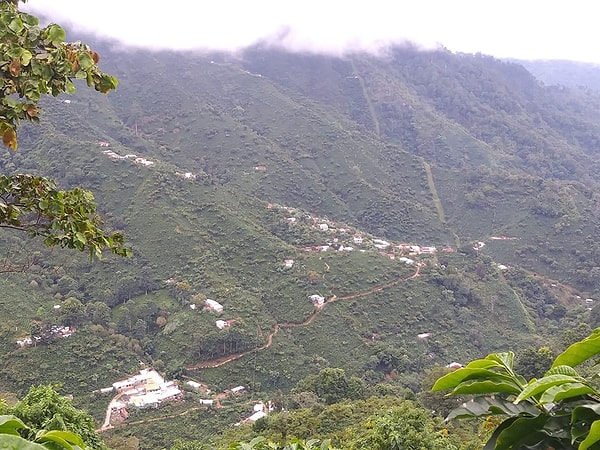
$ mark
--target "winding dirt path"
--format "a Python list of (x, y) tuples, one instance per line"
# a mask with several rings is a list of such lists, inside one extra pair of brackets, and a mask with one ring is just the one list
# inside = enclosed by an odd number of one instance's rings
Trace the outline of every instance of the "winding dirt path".
[[(346, 300), (363, 297), (382, 291), (390, 287), (415, 278), (419, 276), (422, 265), (418, 262), (415, 272), (410, 276), (393, 281), (365, 291), (338, 297), (334, 294), (320, 307), (315, 309), (303, 322), (282, 322), (275, 325), (273, 331), (268, 334), (265, 344), (251, 350), (208, 361), (206, 361), (190, 366), (186, 367), (186, 370), (194, 370), (219, 367), (241, 358), (244, 356), (264, 350), (268, 348), (272, 345), (274, 337), (279, 331), (283, 327), (291, 328), (296, 327), (306, 326), (312, 323), (322, 310), (330, 303), (342, 300)], [(178, 414), (145, 419), (121, 424), (124, 426), (152, 422), (182, 416), (192, 411), (200, 409), (202, 407), (195, 407)], [(110, 421), (112, 410), (112, 405), (120, 399), (123, 393), (119, 393), (110, 401), (106, 414), (104, 424), (96, 432), (102, 432), (114, 428)], [(219, 399), (224, 397), (224, 393), (217, 395), (217, 407), (220, 407)], [(325, 263), (327, 273), (330, 267)]]
[(320, 308), (316, 308), (303, 322), (282, 322), (275, 325), (273, 330), (267, 337), (266, 343), (259, 347), (243, 352), (212, 360), (203, 362), (186, 367), (186, 370), (195, 370), (207, 368), (214, 368), (219, 367), (241, 358), (246, 355), (258, 352), (269, 348), (273, 342), (273, 338), (283, 326), (288, 328), (306, 326), (312, 323), (318, 315), (328, 304), (342, 300), (346, 300), (363, 297), (382, 291), (388, 288), (415, 278), (420, 275), (421, 264), (417, 264), (415, 272), (411, 275), (379, 286), (369, 290), (339, 297), (334, 294)]

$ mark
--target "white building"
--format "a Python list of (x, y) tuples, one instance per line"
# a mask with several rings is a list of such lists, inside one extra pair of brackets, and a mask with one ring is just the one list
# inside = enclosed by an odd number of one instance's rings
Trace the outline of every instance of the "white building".
[(219, 313), (221, 313), (223, 310), (223, 306), (214, 300), (210, 299), (206, 299), (205, 302), (206, 307)]
[(313, 304), (317, 307), (320, 307), (324, 305), (325, 299), (324, 297), (317, 294), (312, 294), (314, 295), (309, 296), (309, 298)]

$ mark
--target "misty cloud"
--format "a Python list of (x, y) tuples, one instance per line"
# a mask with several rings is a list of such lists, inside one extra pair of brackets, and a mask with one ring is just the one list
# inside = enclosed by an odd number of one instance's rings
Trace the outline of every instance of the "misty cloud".
[(215, 2), (192, 0), (155, 3), (137, 0), (122, 1), (108, 0), (98, 3), (76, 0), (30, 0), (23, 8), (77, 30), (82, 30), (118, 40), (129, 45), (160, 49), (178, 49), (237, 50), (260, 42), (293, 50), (340, 54), (350, 51), (379, 51), (391, 45), (409, 41), (428, 49), (444, 46), (453, 51), (491, 54), (495, 56), (537, 59), (569, 59), (600, 62), (600, 53), (596, 47), (600, 31), (594, 22), (599, 6), (585, 0), (573, 0), (567, 4), (557, 0), (506, 1), (453, 0), (423, 0), (418, 2), (405, 0), (302, 0), (222, 0)]

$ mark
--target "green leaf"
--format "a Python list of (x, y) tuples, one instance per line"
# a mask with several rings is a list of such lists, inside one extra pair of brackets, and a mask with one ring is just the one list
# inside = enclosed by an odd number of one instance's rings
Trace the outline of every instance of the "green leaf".
[(512, 394), (516, 395), (520, 393), (521, 389), (511, 381), (507, 381), (506, 379), (487, 379), (485, 380), (468, 380), (461, 383), (451, 392), (452, 395), (475, 394), (482, 394), (499, 393)]
[(66, 33), (63, 28), (56, 24), (52, 24), (47, 27), (48, 38), (51, 42), (55, 44), (63, 42), (66, 38)]
[(19, 17), (14, 17), (11, 21), (8, 26), (9, 29), (15, 33), (20, 34), (24, 27), (24, 25), (22, 21)]
[(588, 394), (594, 394), (597, 392), (591, 387), (582, 383), (577, 382), (575, 383), (567, 383), (549, 388), (542, 395), (539, 402), (543, 404), (555, 403), (561, 400), (577, 397)]
[(554, 375), (556, 374), (569, 375), (576, 377), (580, 376), (578, 372), (573, 368), (571, 366), (565, 365), (561, 365), (552, 368), (546, 372), (545, 376)]
[(465, 368), (474, 369), (485, 369), (495, 367), (502, 367), (502, 365), (497, 362), (490, 359), (478, 359), (480, 360), (475, 360), (468, 363), (465, 367)]
[(492, 397), (477, 397), (465, 403), (451, 412), (445, 420), (447, 421), (456, 418), (460, 418), (475, 417), (493, 415), (505, 415), (514, 416), (523, 415), (536, 416), (540, 413), (540, 409), (527, 402), (516, 405), (512, 402), (504, 399), (491, 396)]
[(20, 60), (22, 65), (25, 66), (29, 65), (30, 62), (32, 58), (32, 53), (28, 50), (24, 49), (22, 54), (21, 55)]
[[(495, 380), (502, 379), (511, 380), (510, 376), (497, 372), (485, 369), (481, 369), (477, 368), (473, 369), (465, 367), (465, 368), (458, 369), (443, 376), (437, 380), (431, 390), (432, 391), (437, 391), (456, 388), (461, 383), (464, 381), (473, 379), (482, 380), (490, 379)], [(491, 391), (490, 393), (495, 393), (495, 391)]]
[(27, 427), (20, 419), (14, 416), (10, 415), (0, 415), (0, 434), (20, 435), (16, 430), (19, 429), (26, 429)]
[(495, 450), (505, 450), (522, 448), (522, 445), (534, 445), (542, 441), (549, 436), (541, 431), (548, 418), (546, 415), (542, 415), (533, 418), (527, 417), (520, 417), (515, 420), (498, 434), (495, 444)]
[(487, 358), (500, 364), (507, 369), (512, 371), (514, 364), (514, 352), (503, 352), (501, 353), (489, 354)]
[(78, 447), (81, 449), (85, 449), (85, 444), (81, 437), (74, 433), (68, 431), (56, 430), (45, 431), (45, 432), (36, 438), (36, 442), (43, 443), (50, 442), (58, 444), (64, 447), (68, 450), (72, 450), (73, 446)]
[(568, 375), (562, 375), (559, 374), (555, 375), (546, 376), (538, 380), (535, 379), (530, 382), (517, 397), (514, 401), (514, 403), (518, 403), (541, 393), (554, 386), (569, 383), (574, 383), (582, 381), (582, 377), (575, 377)]
[(2, 435), (1, 440), (1, 444), (3, 449), (18, 450), (49, 450), (45, 446), (25, 440), (19, 436), (6, 435)]
[(595, 420), (592, 424), (589, 432), (586, 438), (581, 442), (579, 446), (579, 450), (586, 450), (599, 441), (600, 441), (600, 420)]
[(91, 68), (94, 64), (94, 62), (92, 58), (88, 53), (82, 52), (79, 56), (78, 60), (80, 65), (82, 69), (87, 70)]
[(591, 335), (581, 341), (575, 343), (570, 346), (556, 358), (552, 366), (552, 368), (563, 365), (574, 367), (578, 365), (592, 357), (596, 356), (600, 351), (600, 329), (595, 329)]

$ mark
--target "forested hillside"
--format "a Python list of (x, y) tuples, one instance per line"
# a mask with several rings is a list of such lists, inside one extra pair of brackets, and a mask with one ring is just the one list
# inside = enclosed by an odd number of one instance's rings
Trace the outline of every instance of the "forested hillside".
[[(1, 237), (8, 262), (30, 266), (25, 273), (5, 273), (0, 280), (0, 302), (6, 318), (0, 325), (1, 356), (0, 393), (23, 394), (31, 383), (58, 383), (101, 422), (110, 397), (91, 393), (135, 372), (144, 364), (173, 377), (189, 377), (207, 384), (213, 392), (246, 385), (251, 399), (282, 396), (289, 402), (289, 392), (298, 382), (327, 368), (342, 368), (373, 393), (419, 392), (426, 371), (501, 350), (549, 345), (556, 351), (597, 325), (600, 263), (598, 188), (600, 129), (600, 97), (589, 90), (544, 85), (520, 65), (484, 56), (395, 48), (383, 57), (358, 54), (340, 58), (252, 48), (239, 55), (156, 52), (125, 49), (98, 41), (102, 69), (120, 79), (117, 91), (101, 97), (85, 90), (44, 101), (41, 125), (22, 128), (18, 152), (0, 152), (3, 173), (29, 172), (53, 177), (64, 187), (81, 186), (93, 192), (108, 229), (124, 232), (133, 251), (132, 258), (90, 261), (85, 254), (49, 251), (20, 234), (4, 229)], [(175, 433), (191, 439), (216, 435), (244, 413), (239, 409), (194, 414), (202, 429), (182, 425)], [(133, 432), (142, 442), (150, 437), (138, 424), (111, 431), (113, 437)], [(75, 328), (74, 334), (62, 339), (52, 326)], [(204, 308), (207, 298), (223, 306), (222, 312)], [(30, 335), (41, 338), (19, 348), (15, 342)], [(167, 433), (156, 449), (174, 441)], [(172, 418), (156, 428), (179, 422)]]

